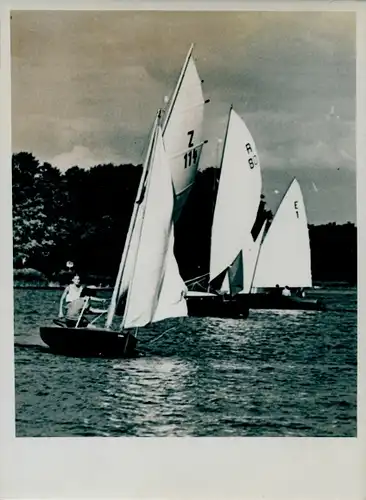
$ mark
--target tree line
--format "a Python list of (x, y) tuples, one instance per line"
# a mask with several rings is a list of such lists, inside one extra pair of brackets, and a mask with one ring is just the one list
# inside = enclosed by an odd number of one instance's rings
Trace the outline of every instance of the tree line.
[[(20, 152), (12, 156), (13, 234), (13, 263), (15, 269), (32, 268), (42, 273), (50, 280), (60, 280), (66, 269), (66, 261), (72, 261), (78, 272), (87, 276), (89, 281), (107, 284), (114, 282), (127, 232), (142, 168), (131, 164), (117, 166), (111, 164), (97, 165), (87, 170), (74, 166), (63, 173), (57, 168), (48, 163), (42, 163), (29, 152)], [(208, 168), (198, 173), (195, 184), (176, 227), (175, 253), (183, 279), (187, 280), (208, 272), (209, 264), (211, 226), (219, 177), (218, 168)], [(357, 274), (357, 229), (353, 223), (340, 224), (309, 225), (313, 280), (318, 281), (344, 281), (355, 285)], [(268, 210), (262, 196), (260, 210), (252, 231), (253, 235), (257, 234), (264, 220), (271, 220), (273, 214)]]

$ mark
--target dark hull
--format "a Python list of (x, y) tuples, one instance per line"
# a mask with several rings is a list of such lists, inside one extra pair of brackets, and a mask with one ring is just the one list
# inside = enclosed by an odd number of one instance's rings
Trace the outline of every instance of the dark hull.
[(187, 298), (188, 316), (205, 317), (236, 318), (245, 319), (249, 316), (249, 311), (248, 302), (246, 296), (242, 295), (237, 295), (230, 298), (218, 295), (209, 295), (205, 296), (204, 293), (201, 297), (200, 295), (194, 296), (188, 296)]
[(114, 357), (127, 357), (136, 354), (136, 348), (137, 340), (131, 333), (121, 333), (109, 330), (89, 328), (66, 328), (54, 326), (50, 327), (40, 327), (40, 336), (44, 343), (49, 346), (50, 350), (55, 353), (71, 356), (84, 357), (93, 357), (97, 356)]
[(324, 303), (321, 300), (296, 297), (275, 296), (270, 294), (260, 293), (248, 295), (249, 309), (270, 309), (293, 310), (326, 310)]

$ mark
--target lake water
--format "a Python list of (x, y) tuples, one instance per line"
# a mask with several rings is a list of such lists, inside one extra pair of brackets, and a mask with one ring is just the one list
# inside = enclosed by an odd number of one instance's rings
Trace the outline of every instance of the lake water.
[[(182, 321), (176, 320), (140, 332), (140, 356), (132, 359), (77, 359), (48, 353), (39, 336), (39, 326), (50, 324), (57, 313), (61, 290), (16, 289), (15, 294), (15, 347), (16, 425), (17, 436), (292, 436), (356, 436), (357, 386), (357, 322), (355, 290), (328, 290), (317, 293), (332, 307), (332, 311), (251, 311), (248, 320), (186, 318)], [(157, 334), (172, 326), (172, 330), (158, 339)]]

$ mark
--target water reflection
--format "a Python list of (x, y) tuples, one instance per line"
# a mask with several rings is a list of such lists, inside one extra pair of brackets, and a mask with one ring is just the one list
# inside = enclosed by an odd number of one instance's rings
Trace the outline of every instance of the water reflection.
[(125, 360), (71, 358), (53, 355), (40, 348), (39, 326), (49, 323), (57, 310), (60, 291), (15, 290), (15, 335), (17, 436), (338, 436), (353, 436), (356, 432), (357, 346), (356, 313), (346, 311), (356, 311), (356, 293), (330, 294), (325, 298), (344, 312), (330, 311), (323, 313), (308, 311), (252, 311), (248, 320), (231, 320), (208, 318), (186, 318), (167, 334), (157, 338), (167, 329), (166, 325), (157, 325), (149, 332), (141, 332), (141, 357)]
[(195, 370), (194, 363), (171, 358), (167, 359), (160, 357), (147, 357), (115, 363), (107, 374), (106, 381), (106, 386), (100, 397), (100, 403), (104, 409), (108, 408), (108, 418), (114, 429), (113, 434), (122, 428), (130, 434), (144, 436), (178, 435), (182, 434), (182, 425), (185, 417), (191, 409), (191, 401), (186, 390), (186, 383), (194, 374)]

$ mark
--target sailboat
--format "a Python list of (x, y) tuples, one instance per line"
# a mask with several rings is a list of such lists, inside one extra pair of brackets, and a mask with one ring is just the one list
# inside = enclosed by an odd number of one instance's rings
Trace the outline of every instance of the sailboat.
[(209, 290), (205, 292), (189, 291), (187, 295), (189, 314), (203, 316), (246, 317), (249, 311), (246, 294), (240, 292), (247, 292), (250, 288), (255, 266), (257, 250), (263, 234), (259, 234), (254, 242), (251, 231), (257, 216), (260, 200), (262, 185), (259, 157), (253, 138), (244, 121), (231, 106), (228, 119), (221, 161), (221, 169), (218, 191), (215, 206), (211, 236), (211, 253), (210, 257)]
[(280, 293), (285, 286), (290, 290), (301, 290), (312, 287), (311, 256), (309, 236), (305, 205), (299, 182), (294, 178), (290, 184), (281, 202), (270, 226), (258, 250), (253, 278), (251, 285), (249, 298), (250, 308), (310, 309), (323, 309), (324, 306), (321, 301), (304, 298), (300, 296), (284, 296)]
[[(80, 317), (75, 327), (46, 326), (40, 328), (40, 336), (53, 352), (70, 355), (95, 356), (128, 356), (135, 352), (138, 329), (167, 318), (187, 316), (187, 305), (184, 297), (185, 285), (180, 275), (173, 251), (174, 243), (174, 193), (169, 162), (164, 146), (159, 112), (156, 118), (150, 139), (138, 192), (114, 289), (105, 327), (101, 328), (79, 327)], [(119, 328), (114, 329), (112, 324), (121, 301), (124, 301), (124, 312)], [(126, 296), (122, 286), (125, 271), (128, 272), (129, 284)], [(129, 261), (132, 265), (131, 270), (125, 267)], [(131, 252), (133, 259), (127, 260)]]
[[(104, 328), (81, 328), (80, 317), (75, 328), (42, 327), (40, 331), (42, 340), (54, 351), (75, 354), (125, 356), (135, 352), (137, 341), (137, 329), (166, 318), (187, 316), (187, 306), (185, 298), (186, 287), (179, 273), (179, 269), (174, 254), (174, 224), (179, 216), (194, 182), (204, 141), (202, 137), (204, 104), (209, 100), (204, 100), (201, 81), (194, 61), (192, 44), (188, 52), (172, 96), (165, 111), (158, 113), (149, 139), (141, 178), (110, 303)], [(124, 309), (122, 322), (116, 330), (113, 326), (116, 317)]]

